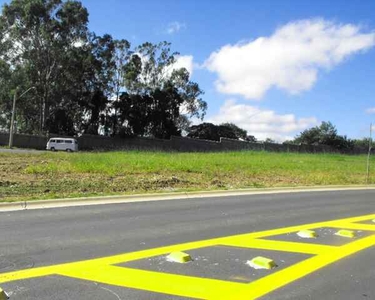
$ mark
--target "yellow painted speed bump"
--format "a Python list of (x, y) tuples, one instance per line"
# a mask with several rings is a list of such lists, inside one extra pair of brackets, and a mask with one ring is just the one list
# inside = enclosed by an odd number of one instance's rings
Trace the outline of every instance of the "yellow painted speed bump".
[(192, 259), (190, 255), (186, 253), (182, 252), (172, 252), (167, 256), (167, 260), (173, 262), (182, 263), (186, 263), (190, 261), (192, 261)]
[(348, 230), (340, 230), (334, 234), (336, 235), (349, 238), (353, 238), (357, 235), (356, 234), (354, 231)]
[(9, 299), (8, 295), (4, 292), (6, 291), (3, 291), (0, 287), (0, 300), (5, 300)]
[(260, 256), (254, 258), (250, 261), (247, 261), (247, 264), (256, 269), (267, 269), (269, 270), (273, 268), (277, 267), (276, 263), (271, 259)]
[(300, 237), (305, 238), (317, 238), (318, 236), (316, 232), (312, 230), (301, 230), (296, 234)]

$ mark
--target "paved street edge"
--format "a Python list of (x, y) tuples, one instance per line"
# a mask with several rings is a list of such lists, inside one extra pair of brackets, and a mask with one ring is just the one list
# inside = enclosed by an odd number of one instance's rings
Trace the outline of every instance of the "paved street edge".
[(320, 186), (289, 188), (274, 188), (252, 189), (223, 190), (211, 191), (182, 192), (168, 193), (138, 194), (130, 195), (100, 196), (76, 198), (55, 199), (47, 200), (34, 200), (0, 203), (0, 212), (9, 211), (13, 211), (29, 209), (36, 209), (81, 206), (123, 203), (129, 203), (155, 201), (176, 200), (195, 198), (202, 198), (219, 197), (253, 195), (274, 194), (291, 193), (314, 192), (369, 190), (375, 190), (375, 185), (353, 185), (349, 186)]

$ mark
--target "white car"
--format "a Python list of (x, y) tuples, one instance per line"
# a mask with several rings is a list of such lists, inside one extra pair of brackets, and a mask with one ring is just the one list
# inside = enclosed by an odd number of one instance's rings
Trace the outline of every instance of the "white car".
[(60, 138), (56, 137), (58, 138), (51, 138), (47, 143), (46, 149), (52, 151), (57, 151), (62, 150), (60, 151), (74, 152), (78, 151), (78, 143), (76, 139), (70, 138)]

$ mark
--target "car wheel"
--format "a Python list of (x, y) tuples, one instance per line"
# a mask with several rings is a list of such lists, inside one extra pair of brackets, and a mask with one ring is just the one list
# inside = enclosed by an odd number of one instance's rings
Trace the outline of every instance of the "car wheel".
[(56, 151), (54, 147), (51, 147), (50, 150), (52, 151)]
[(72, 150), (70, 149), (66, 149), (66, 152), (72, 152)]

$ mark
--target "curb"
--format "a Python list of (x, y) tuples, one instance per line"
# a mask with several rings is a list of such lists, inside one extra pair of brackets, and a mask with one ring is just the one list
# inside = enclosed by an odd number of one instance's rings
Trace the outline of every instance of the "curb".
[(31, 209), (56, 208), (61, 207), (82, 206), (107, 204), (128, 203), (154, 201), (175, 200), (198, 198), (220, 197), (229, 196), (258, 195), (266, 194), (317, 192), (339, 191), (362, 190), (375, 190), (375, 186), (357, 185), (351, 186), (323, 186), (301, 187), (292, 188), (288, 187), (284, 188), (256, 188), (248, 189), (226, 190), (208, 191), (186, 192), (164, 193), (141, 194), (129, 195), (101, 196), (74, 198), (68, 198), (45, 200), (32, 200), (12, 202), (0, 203), (0, 212), (7, 211), (11, 211)]

